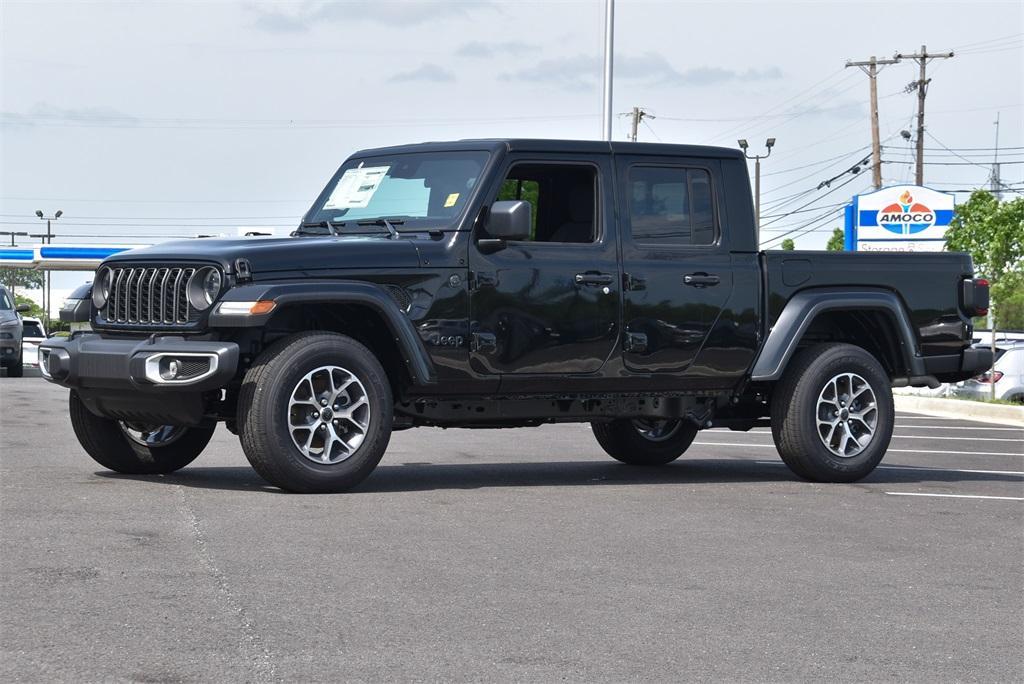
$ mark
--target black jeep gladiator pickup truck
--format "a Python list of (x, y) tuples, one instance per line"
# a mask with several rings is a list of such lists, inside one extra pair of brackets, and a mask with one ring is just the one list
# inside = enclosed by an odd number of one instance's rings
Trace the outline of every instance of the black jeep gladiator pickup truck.
[(341, 166), (290, 238), (176, 241), (119, 254), (100, 264), (90, 297), (70, 317), (91, 323), (92, 331), (41, 345), (41, 369), (48, 380), (70, 388), (70, 420), (83, 447), (100, 465), (124, 473), (168, 473), (197, 458), (220, 421), (237, 436), (254, 469), (272, 484), (296, 492), (343, 491), (363, 481), (382, 458), (393, 430), (423, 426), (501, 428), (556, 422), (590, 422), (597, 441), (610, 456), (631, 465), (663, 465), (683, 455), (701, 428), (770, 426), (782, 458), (798, 477), (821, 481), (854, 481), (870, 473), (888, 449), (894, 418), (891, 387), (963, 380), (990, 366), (990, 352), (971, 348), (971, 318), (988, 307), (987, 282), (974, 278), (970, 258), (963, 254), (852, 254), (813, 252), (759, 252), (746, 164), (737, 150), (696, 146), (545, 140), (478, 140), (403, 146), (357, 152)]

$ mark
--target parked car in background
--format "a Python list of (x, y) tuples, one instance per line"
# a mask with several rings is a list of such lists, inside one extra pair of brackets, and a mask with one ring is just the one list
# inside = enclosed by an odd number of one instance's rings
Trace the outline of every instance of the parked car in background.
[(0, 364), (7, 369), (8, 377), (21, 377), (23, 373), (22, 330), (22, 320), (19, 313), (30, 310), (27, 305), (15, 305), (14, 298), (4, 286), (0, 285)]
[(995, 383), (995, 399), (1024, 403), (1024, 341), (997, 341), (994, 364), (993, 369), (955, 385), (953, 391), (954, 396), (982, 400), (989, 399), (992, 395), (992, 384)]
[(38, 367), (38, 347), (41, 342), (45, 340), (47, 336), (44, 325), (39, 318), (24, 317), (22, 320), (23, 324), (23, 336), (22, 341), (23, 363), (33, 367)]

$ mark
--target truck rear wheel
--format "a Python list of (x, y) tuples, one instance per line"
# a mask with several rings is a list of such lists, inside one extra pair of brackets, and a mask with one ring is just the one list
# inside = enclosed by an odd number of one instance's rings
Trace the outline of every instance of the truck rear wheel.
[(359, 484), (371, 473), (383, 456), (390, 439), (394, 406), (389, 380), (380, 363), (370, 350), (352, 338), (335, 333), (305, 332), (280, 340), (262, 353), (245, 375), (238, 402), (238, 425), (242, 447), (253, 468), (271, 484), (292, 492), (308, 493), (345, 491)]
[(179, 470), (195, 460), (204, 449), (214, 433), (215, 426), (186, 427), (180, 426), (162, 426), (120, 421), (97, 416), (88, 410), (75, 391), (70, 391), (69, 410), (73, 429), (81, 445), (96, 462), (108, 469), (125, 474), (165, 474)]
[(862, 348), (850, 344), (831, 343), (815, 345), (801, 352), (792, 359), (772, 396), (771, 407), (772, 432), (780, 457), (794, 473), (806, 479), (825, 482), (853, 482), (869, 475), (883, 458), (890, 442), (894, 423), (894, 408), (889, 378), (877, 360)]
[(591, 427), (598, 442), (609, 455), (622, 462), (633, 465), (654, 466), (667, 464), (679, 458), (691, 444), (697, 433), (697, 427), (685, 421), (679, 420), (618, 419), (608, 422), (592, 422)]

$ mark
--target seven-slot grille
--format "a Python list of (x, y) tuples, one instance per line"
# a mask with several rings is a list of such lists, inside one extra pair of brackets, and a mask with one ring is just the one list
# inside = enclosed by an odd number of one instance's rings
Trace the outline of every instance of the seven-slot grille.
[(187, 283), (198, 268), (192, 267), (111, 267), (112, 277), (108, 302), (102, 314), (107, 323), (151, 325), (178, 325), (190, 323), (197, 312), (190, 306), (187, 295)]

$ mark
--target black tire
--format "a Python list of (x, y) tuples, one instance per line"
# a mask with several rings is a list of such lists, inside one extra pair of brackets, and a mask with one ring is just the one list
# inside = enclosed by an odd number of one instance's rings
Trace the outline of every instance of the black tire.
[[(382, 458), (390, 440), (394, 406), (389, 379), (380, 363), (369, 349), (354, 339), (335, 333), (305, 332), (290, 336), (273, 344), (263, 352), (245, 374), (238, 402), (238, 427), (243, 450), (255, 470), (270, 483), (288, 491), (299, 493), (321, 493), (346, 491), (361, 483), (373, 470)], [(358, 380), (365, 392), (366, 404), (369, 408), (366, 428), (360, 443), (338, 463), (319, 463), (306, 456), (293, 441), (289, 428), (290, 400), (299, 382), (310, 373), (328, 365), (344, 369)]]
[[(772, 432), (780, 457), (794, 473), (805, 479), (822, 482), (851, 482), (859, 480), (871, 473), (883, 458), (891, 440), (894, 422), (894, 410), (890, 379), (876, 358), (860, 347), (841, 343), (818, 344), (801, 352), (791, 360), (773, 393), (771, 401), (771, 418)], [(867, 412), (863, 421), (849, 415), (850, 409), (859, 411), (868, 407), (865, 396), (850, 403), (850, 392), (839, 390), (827, 394), (826, 399), (837, 393), (834, 415), (829, 404), (819, 404), (819, 399), (832, 379), (851, 373), (865, 382), (874, 398), (874, 430), (864, 448), (859, 444), (870, 432), (871, 411)], [(819, 433), (819, 415), (836, 424), (837, 432), (825, 424)], [(833, 448), (851, 455), (841, 456), (826, 445), (825, 440), (833, 436)], [(848, 380), (840, 380), (840, 387), (849, 387)], [(855, 384), (854, 393), (863, 389), (863, 384)], [(847, 431), (843, 423), (851, 427)]]
[(145, 446), (129, 438), (118, 421), (98, 416), (88, 410), (75, 391), (70, 391), (69, 410), (73, 429), (81, 445), (94, 460), (105, 468), (124, 474), (165, 474), (179, 470), (194, 461), (204, 449), (215, 431), (215, 425), (183, 428), (177, 437), (164, 446)]
[(629, 419), (620, 419), (607, 422), (591, 422), (592, 430), (599, 444), (610, 456), (626, 464), (644, 466), (658, 466), (667, 464), (679, 458), (687, 449), (693, 441), (698, 431), (696, 426), (686, 421), (668, 421), (667, 434), (657, 438), (647, 437), (639, 428), (636, 421)]
[(17, 360), (11, 363), (7, 368), (7, 373), (8, 377), (23, 377), (24, 373), (23, 349)]

